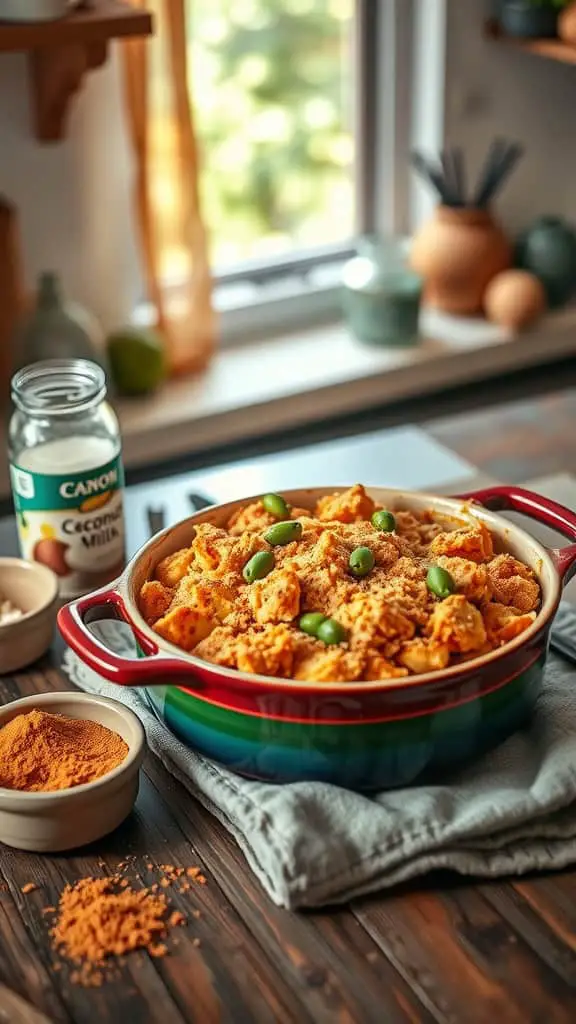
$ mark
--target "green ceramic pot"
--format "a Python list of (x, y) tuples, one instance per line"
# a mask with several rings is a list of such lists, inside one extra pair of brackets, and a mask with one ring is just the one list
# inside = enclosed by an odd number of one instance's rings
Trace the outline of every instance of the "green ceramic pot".
[(559, 12), (558, 8), (553, 6), (546, 0), (502, 0), (499, 18), (501, 26), (506, 34), (518, 38), (552, 38), (557, 36), (557, 27)]
[(558, 217), (546, 216), (538, 219), (524, 231), (517, 241), (515, 249), (515, 266), (533, 273), (540, 279), (546, 291), (549, 308), (556, 308), (566, 303), (576, 293), (576, 231), (565, 221)]

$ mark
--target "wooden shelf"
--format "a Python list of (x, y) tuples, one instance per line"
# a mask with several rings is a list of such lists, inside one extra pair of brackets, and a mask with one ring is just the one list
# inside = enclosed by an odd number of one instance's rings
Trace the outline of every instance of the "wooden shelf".
[(500, 43), (520, 49), (535, 56), (570, 64), (576, 64), (576, 47), (556, 38), (548, 39), (522, 39), (506, 35), (496, 20), (490, 20), (486, 23), (485, 32), (487, 38)]
[(77, 44), (104, 43), (111, 39), (151, 35), (153, 30), (152, 17), (149, 12), (131, 6), (123, 0), (93, 0), (90, 4), (82, 5), (63, 18), (46, 22), (26, 23), (0, 22), (0, 53), (26, 51)]
[(124, 0), (89, 0), (63, 18), (46, 22), (26, 23), (0, 22), (0, 53), (28, 52), (31, 101), (35, 134), (38, 140), (44, 142), (60, 141), (64, 137), (66, 118), (72, 96), (79, 89), (87, 72), (106, 63), (109, 42), (115, 39), (150, 36), (153, 31), (153, 17), (147, 10), (133, 7)]

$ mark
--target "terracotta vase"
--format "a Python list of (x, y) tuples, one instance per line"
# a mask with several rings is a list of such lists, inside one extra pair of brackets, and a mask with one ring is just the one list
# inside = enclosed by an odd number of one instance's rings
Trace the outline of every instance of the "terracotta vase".
[(473, 315), (481, 312), (485, 290), (492, 277), (512, 265), (512, 248), (502, 229), (487, 210), (439, 206), (433, 218), (418, 231), (413, 240), (410, 259), (412, 267), (425, 279), (424, 302), (454, 315)]
[(563, 41), (571, 45), (576, 45), (576, 3), (572, 3), (560, 13), (558, 21), (558, 35)]

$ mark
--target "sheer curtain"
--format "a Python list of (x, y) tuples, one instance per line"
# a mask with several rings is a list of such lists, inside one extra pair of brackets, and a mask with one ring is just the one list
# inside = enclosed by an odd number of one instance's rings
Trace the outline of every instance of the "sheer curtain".
[(213, 352), (216, 326), (211, 297), (211, 280), (206, 232), (201, 213), (199, 193), (199, 159), (187, 73), (186, 0), (132, 0), (134, 6), (144, 6), (154, 14), (155, 34), (151, 39), (128, 40), (123, 45), (126, 105), (136, 169), (135, 198), (143, 264), (145, 269), (149, 296), (157, 311), (157, 325), (165, 340), (168, 361), (173, 373), (182, 374), (197, 371), (206, 366)]

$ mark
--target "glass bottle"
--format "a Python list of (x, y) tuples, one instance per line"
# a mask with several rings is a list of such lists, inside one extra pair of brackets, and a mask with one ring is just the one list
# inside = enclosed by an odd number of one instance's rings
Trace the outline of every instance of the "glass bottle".
[(11, 479), (22, 557), (44, 563), (58, 575), (61, 597), (70, 599), (110, 582), (121, 572), (125, 562), (123, 503), (124, 480), (119, 427), (115, 414), (106, 401), (106, 378), (101, 366), (84, 359), (50, 359), (27, 366), (15, 374), (12, 380), (13, 413), (9, 427), (9, 454)]
[(107, 368), (103, 346), (103, 332), (95, 318), (80, 305), (66, 300), (59, 276), (51, 271), (39, 274), (35, 305), (22, 319), (17, 326), (13, 344), (15, 359), (14, 370), (48, 358), (82, 358), (94, 361)]

